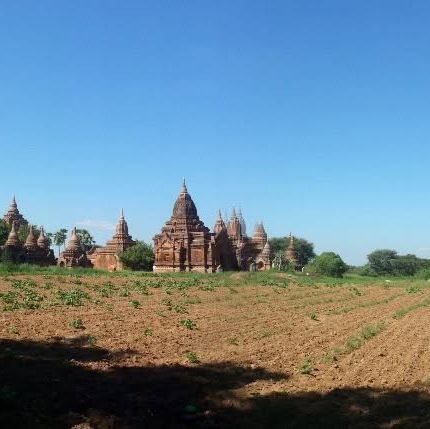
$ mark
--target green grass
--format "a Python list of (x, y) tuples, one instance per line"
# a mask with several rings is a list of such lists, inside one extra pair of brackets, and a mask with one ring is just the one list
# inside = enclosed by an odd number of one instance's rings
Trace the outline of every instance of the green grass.
[(200, 363), (200, 359), (196, 353), (191, 351), (188, 351), (186, 354), (186, 356), (189, 362), (194, 364), (199, 363)]
[(299, 372), (304, 375), (311, 375), (314, 369), (313, 361), (311, 359), (307, 358), (302, 363), (302, 364), (299, 369)]

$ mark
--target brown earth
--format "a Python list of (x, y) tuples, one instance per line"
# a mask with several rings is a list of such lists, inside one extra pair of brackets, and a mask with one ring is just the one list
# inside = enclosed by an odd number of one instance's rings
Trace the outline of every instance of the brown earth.
[(342, 282), (338, 284), (302, 283), (300, 277), (270, 274), (265, 278), (261, 276), (227, 274), (219, 276), (134, 276), (126, 275), (86, 276), (42, 275), (0, 277), (1, 304), (5, 311), (1, 312), (0, 405), (3, 427), (149, 428), (284, 427), (335, 427), (367, 428), (430, 427), (430, 329), (430, 292), (424, 283), (411, 290), (405, 282)]

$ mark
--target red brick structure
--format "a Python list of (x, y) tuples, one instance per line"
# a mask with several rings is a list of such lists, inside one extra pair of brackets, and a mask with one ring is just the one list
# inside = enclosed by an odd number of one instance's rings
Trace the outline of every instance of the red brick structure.
[(121, 215), (118, 223), (116, 227), (116, 231), (111, 240), (107, 242), (105, 247), (96, 248), (89, 251), (87, 255), (94, 268), (103, 269), (114, 271), (122, 270), (123, 266), (120, 260), (119, 255), (127, 249), (135, 244), (128, 232), (128, 225), (124, 217), (123, 211), (121, 211)]
[(154, 237), (154, 246), (155, 254), (154, 271), (160, 272), (171, 271), (183, 271), (212, 272), (215, 268), (212, 256), (212, 249), (213, 245), (210, 231), (199, 218), (196, 207), (188, 191), (184, 181), (181, 191), (175, 203), (170, 220), (166, 222), (161, 232)]
[(80, 240), (76, 232), (76, 228), (73, 228), (70, 238), (65, 250), (59, 256), (57, 264), (62, 267), (72, 268), (77, 267), (91, 267), (91, 263), (88, 259), (86, 253), (83, 248), (81, 244)]
[(162, 229), (161, 233), (154, 236), (154, 244), (155, 256), (154, 271), (160, 272), (171, 271), (185, 271), (214, 272), (218, 270), (248, 270), (252, 267), (262, 270), (271, 268), (271, 260), (270, 247), (267, 241), (267, 236), (262, 223), (258, 224), (254, 235), (250, 238), (246, 236), (246, 226), (241, 213), (236, 214), (235, 209), (227, 226), (219, 213), (214, 228), (215, 232), (211, 233), (198, 216), (196, 207), (190, 195), (184, 182), (180, 193), (175, 203), (172, 216)]
[(295, 246), (294, 242), (294, 238), (290, 232), (289, 241), (289, 245), (286, 251), (285, 256), (286, 260), (293, 266), (295, 270), (299, 270), (302, 268)]
[(3, 218), (6, 223), (11, 227), (14, 223), (15, 225), (16, 231), (18, 231), (21, 225), (28, 225), (28, 222), (19, 211), (17, 205), (15, 197), (15, 195), (7, 212), (4, 216)]

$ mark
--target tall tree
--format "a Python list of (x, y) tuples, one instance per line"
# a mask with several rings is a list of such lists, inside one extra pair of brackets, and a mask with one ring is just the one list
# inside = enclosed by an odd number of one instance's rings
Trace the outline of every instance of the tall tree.
[(95, 241), (87, 229), (76, 229), (76, 233), (80, 239), (82, 247), (86, 250), (89, 250), (95, 243)]
[(61, 246), (64, 246), (67, 238), (67, 234), (68, 230), (63, 228), (53, 234), (53, 242), (58, 248), (58, 253), (62, 252), (61, 251)]

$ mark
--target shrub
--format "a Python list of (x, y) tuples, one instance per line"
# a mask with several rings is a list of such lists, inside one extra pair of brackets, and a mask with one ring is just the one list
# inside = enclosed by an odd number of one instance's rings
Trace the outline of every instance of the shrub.
[(134, 271), (152, 271), (154, 262), (154, 254), (153, 250), (151, 246), (143, 242), (138, 242), (133, 246), (126, 250), (120, 255), (120, 259), (126, 268), (130, 269)]
[(310, 272), (313, 272), (317, 274), (324, 275), (332, 277), (342, 277), (347, 270), (347, 266), (341, 258), (341, 257), (333, 252), (325, 252), (320, 255), (316, 257), (308, 267)]

